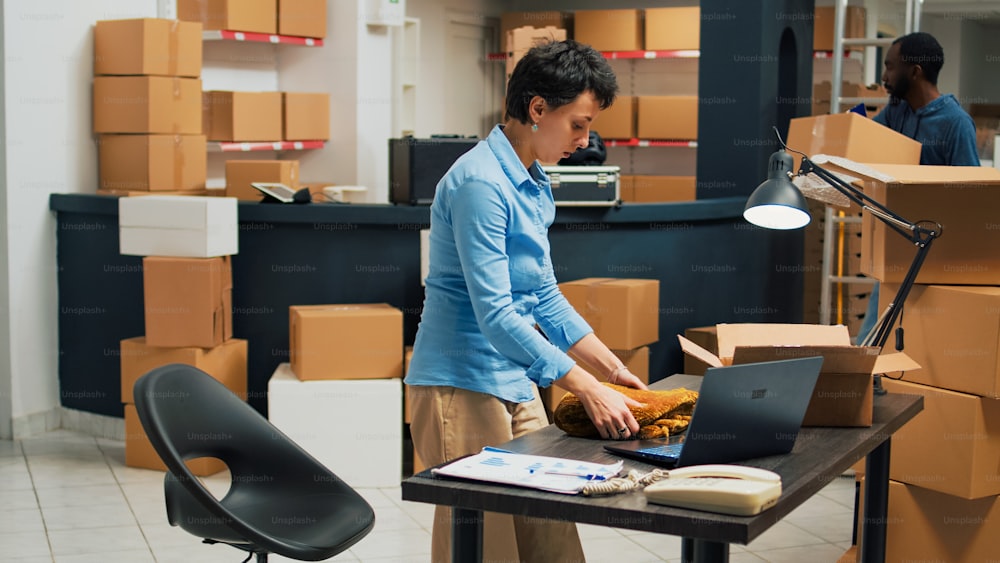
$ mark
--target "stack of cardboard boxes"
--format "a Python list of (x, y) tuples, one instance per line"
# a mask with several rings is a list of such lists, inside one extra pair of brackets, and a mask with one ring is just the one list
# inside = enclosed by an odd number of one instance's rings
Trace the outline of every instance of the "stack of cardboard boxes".
[(222, 30), (316, 38), (325, 38), (327, 19), (327, 0), (177, 0), (177, 12), (180, 20), (201, 22), (206, 30)]
[[(874, 164), (870, 174), (856, 172), (867, 193), (907, 220), (925, 220), (942, 224), (942, 236), (934, 241), (902, 310), (900, 321), (906, 353), (922, 366), (900, 378), (882, 378), (888, 392), (918, 394), (924, 397), (924, 410), (893, 436), (890, 471), (887, 560), (934, 560), (961, 561), (986, 560), (1000, 550), (1000, 426), (1000, 296), (1000, 229), (995, 210), (1000, 208), (1000, 171), (990, 168)], [(862, 272), (881, 280), (880, 310), (891, 304), (916, 253), (914, 245), (879, 221), (867, 217), (863, 225)], [(889, 347), (897, 340), (892, 334)]]
[(202, 26), (198, 23), (151, 18), (99, 21), (94, 27), (93, 132), (99, 135), (100, 172), (99, 193), (113, 195), (148, 194), (204, 194), (206, 179), (206, 138), (202, 133), (200, 114), (202, 51)]
[[(245, 400), (247, 392), (247, 340), (232, 338), (232, 279), (231, 256), (238, 252), (236, 200), (232, 199), (183, 196), (148, 196), (119, 199), (121, 254), (143, 256), (145, 335), (121, 340), (121, 394), (125, 407), (126, 443), (126, 466), (164, 470), (165, 466), (153, 449), (139, 422), (134, 404), (133, 387), (137, 379), (154, 368), (173, 363), (183, 363), (199, 368), (222, 383), (234, 393)], [(224, 469), (222, 462), (213, 458), (201, 458), (188, 463), (195, 475), (208, 475)]]
[(289, 308), (289, 363), (280, 364), (268, 382), (268, 419), (280, 430), (352, 486), (397, 486), (402, 475), (403, 427), (402, 413), (403, 337), (403, 318), (400, 310), (384, 303), (369, 304), (298, 305)]
[[(629, 370), (645, 382), (649, 383), (649, 345), (659, 341), (659, 280), (651, 279), (607, 278), (585, 278), (559, 284), (560, 291), (574, 308), (594, 330), (595, 335), (612, 350)], [(539, 390), (550, 417), (566, 390), (557, 384)], [(578, 358), (574, 358), (587, 370), (604, 380), (604, 372), (586, 364)]]

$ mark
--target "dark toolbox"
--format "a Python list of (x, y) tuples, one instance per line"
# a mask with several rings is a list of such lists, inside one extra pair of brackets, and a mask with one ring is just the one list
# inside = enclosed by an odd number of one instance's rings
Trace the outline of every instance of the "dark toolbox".
[(390, 201), (397, 204), (420, 205), (428, 205), (432, 203), (437, 184), (454, 162), (480, 140), (474, 137), (440, 136), (427, 138), (419, 138), (409, 137), (389, 139), (389, 163)]
[(543, 166), (543, 169), (549, 177), (554, 200), (557, 206), (616, 206), (620, 200), (620, 166)]

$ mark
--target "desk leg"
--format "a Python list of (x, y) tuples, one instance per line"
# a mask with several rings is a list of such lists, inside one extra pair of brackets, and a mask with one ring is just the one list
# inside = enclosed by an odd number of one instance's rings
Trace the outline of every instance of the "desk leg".
[(479, 510), (467, 509), (452, 507), (452, 559), (453, 563), (481, 562), (483, 554), (483, 513)]
[(887, 438), (884, 442), (872, 451), (866, 458), (865, 501), (863, 520), (863, 534), (861, 540), (861, 554), (863, 563), (881, 563), (885, 561), (886, 541), (890, 454), (891, 439)]
[(728, 563), (729, 559), (729, 545), (726, 543), (695, 539), (684, 537), (682, 540), (682, 563)]

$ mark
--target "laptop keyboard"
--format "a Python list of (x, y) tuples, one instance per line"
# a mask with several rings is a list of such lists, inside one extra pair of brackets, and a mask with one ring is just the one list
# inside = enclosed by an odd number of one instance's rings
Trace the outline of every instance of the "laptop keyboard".
[(684, 443), (674, 443), (672, 444), (643, 448), (638, 451), (644, 454), (670, 458), (678, 458)]

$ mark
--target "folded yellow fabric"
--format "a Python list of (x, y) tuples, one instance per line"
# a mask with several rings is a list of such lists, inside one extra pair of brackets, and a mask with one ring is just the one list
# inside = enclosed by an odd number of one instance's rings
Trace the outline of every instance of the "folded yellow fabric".
[[(698, 396), (697, 392), (683, 388), (668, 390), (642, 390), (606, 383), (602, 383), (644, 404), (642, 407), (629, 407), (640, 426), (640, 430), (636, 438), (646, 439), (680, 433), (687, 428)], [(601, 438), (600, 433), (591, 421), (579, 399), (571, 393), (566, 393), (554, 411), (554, 421), (556, 426), (571, 436), (593, 438)]]

